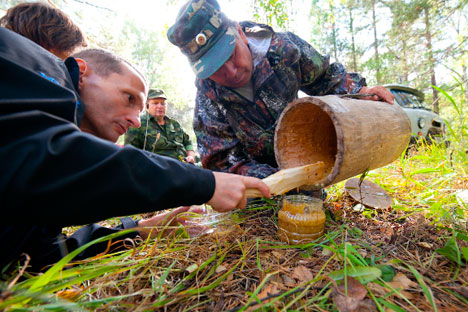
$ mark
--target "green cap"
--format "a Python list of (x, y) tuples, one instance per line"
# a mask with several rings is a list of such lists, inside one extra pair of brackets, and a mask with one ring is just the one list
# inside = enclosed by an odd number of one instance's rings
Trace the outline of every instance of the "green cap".
[(167, 35), (170, 42), (180, 48), (183, 54), (187, 56), (192, 69), (198, 78), (205, 79), (209, 77), (217, 71), (230, 57), (235, 47), (235, 34), (237, 31), (235, 23), (228, 19), (220, 10), (220, 6), (216, 0), (189, 0), (181, 9), (177, 17), (174, 25), (169, 28)]
[(167, 99), (167, 98), (163, 90), (162, 89), (152, 88), (151, 88), (148, 93), (148, 99), (161, 98)]

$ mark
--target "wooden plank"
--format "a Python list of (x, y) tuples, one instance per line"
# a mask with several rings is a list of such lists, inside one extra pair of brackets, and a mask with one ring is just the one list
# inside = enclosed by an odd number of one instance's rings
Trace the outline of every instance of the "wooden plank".
[[(304, 185), (308, 185), (315, 184), (323, 178), (324, 174), (324, 163), (320, 161), (315, 163), (293, 168), (283, 169), (263, 179), (263, 181), (269, 186), (271, 195), (280, 195), (286, 193), (286, 192)], [(256, 189), (247, 189), (246, 193), (248, 198), (262, 197), (263, 195)]]

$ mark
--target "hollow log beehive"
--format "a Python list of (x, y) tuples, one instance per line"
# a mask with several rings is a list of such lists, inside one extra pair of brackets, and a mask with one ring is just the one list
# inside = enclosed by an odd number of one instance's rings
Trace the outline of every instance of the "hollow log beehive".
[(387, 103), (367, 100), (343, 98), (335, 95), (308, 97), (298, 99), (288, 105), (281, 114), (275, 132), (275, 157), (280, 168), (285, 169), (323, 161), (325, 165), (325, 173), (324, 178), (308, 188), (318, 189), (344, 180), (370, 170), (384, 166), (392, 162), (400, 156), (407, 146), (411, 135), (411, 128), (408, 116), (397, 104), (392, 105)]

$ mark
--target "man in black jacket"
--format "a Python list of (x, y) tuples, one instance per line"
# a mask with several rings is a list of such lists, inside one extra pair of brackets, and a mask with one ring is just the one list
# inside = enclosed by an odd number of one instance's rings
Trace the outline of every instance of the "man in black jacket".
[[(160, 219), (139, 220), (123, 219), (123, 224), (115, 229), (105, 228), (92, 223), (112, 217), (131, 215), (185, 205), (207, 203), (220, 212), (246, 207), (245, 188), (258, 188), (267, 197), (269, 188), (259, 179), (213, 172), (127, 146), (122, 148), (112, 143), (131, 126), (140, 126), (138, 117), (146, 100), (147, 86), (144, 77), (130, 64), (114, 55), (100, 50), (84, 51), (64, 62), (32, 42), (4, 28), (0, 28), (0, 130), (2, 134), (0, 148), (0, 205), (2, 213), (0, 220), (0, 269), (23, 253), (28, 253), (36, 270), (56, 261), (67, 253), (92, 240), (122, 229), (155, 225)], [(89, 224), (69, 238), (61, 234), (63, 226)], [(78, 258), (88, 257), (104, 250), (106, 243), (86, 249)], [(136, 232), (125, 237), (136, 237)]]

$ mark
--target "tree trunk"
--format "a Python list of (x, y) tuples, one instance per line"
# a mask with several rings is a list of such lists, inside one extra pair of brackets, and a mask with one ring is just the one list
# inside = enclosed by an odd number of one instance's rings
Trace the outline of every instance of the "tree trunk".
[[(429, 8), (426, 6), (424, 9), (424, 14), (426, 30), (426, 38), (427, 42), (426, 44), (429, 58), (428, 61), (430, 69), (431, 79), (431, 84), (435, 86), (437, 86), (436, 82), (435, 69), (435, 63), (433, 55), (432, 44), (432, 39), (430, 26), (429, 15)], [(437, 90), (433, 88), (433, 109), (435, 113), (439, 113), (439, 105), (438, 92)]]
[(407, 60), (408, 60), (407, 53), (407, 42), (406, 40), (402, 40), (402, 52), (403, 56), (402, 60), (403, 64), (403, 77), (405, 84), (407, 84), (409, 79), (409, 68)]
[(374, 32), (374, 44), (376, 69), (376, 76), (377, 84), (380, 85), (381, 83), (380, 63), (379, 53), (378, 48), (377, 29), (376, 22), (375, 1), (375, 0), (373, 0), (372, 3), (373, 30)]
[(353, 66), (352, 70), (356, 72), (357, 72), (356, 50), (355, 47), (355, 36), (353, 26), (353, 22), (352, 7), (350, 6), (348, 7), (349, 13), (349, 25), (350, 31), (352, 38), (352, 48), (351, 46), (352, 52), (352, 58)]
[(465, 102), (466, 104), (468, 100), (468, 77), (467, 66), (464, 64), (462, 64), (462, 77), (464, 82)]
[(338, 62), (337, 44), (336, 25), (334, 7), (333, 5), (330, 1), (330, 7), (332, 22), (332, 40), (334, 49), (334, 53), (335, 61)]

